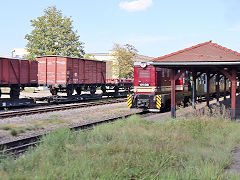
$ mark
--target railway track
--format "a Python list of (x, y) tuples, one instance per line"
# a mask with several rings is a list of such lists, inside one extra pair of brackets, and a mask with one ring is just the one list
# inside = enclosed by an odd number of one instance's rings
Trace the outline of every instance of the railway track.
[[(4, 158), (6, 154), (7, 155), (12, 155), (16, 157), (17, 157), (21, 154), (27, 151), (29, 147), (31, 147), (35, 146), (41, 142), (42, 141), (41, 139), (44, 135), (48, 135), (46, 134), (41, 134), (39, 135), (33, 136), (17, 140), (5, 143), (0, 144), (0, 157)], [(129, 115), (119, 116), (120, 117), (111, 118), (95, 122), (88, 123), (76, 126), (70, 128), (70, 130), (74, 131), (83, 130), (89, 130), (94, 128), (94, 126), (100, 125), (106, 123), (108, 123), (116, 121), (118, 119), (124, 119), (134, 114), (127, 114)], [(142, 112), (138, 113), (135, 114), (146, 114)]]
[(119, 99), (107, 101), (93, 102), (84, 103), (72, 104), (58, 106), (48, 107), (32, 109), (24, 110), (9, 112), (4, 112), (0, 113), (0, 119), (2, 119), (12, 117), (27, 115), (37, 114), (49, 112), (65, 110), (81, 108), (95, 106), (110, 104), (125, 102), (127, 102), (126, 101), (125, 97), (124, 99)]
[[(39, 135), (33, 136), (17, 140), (5, 143), (0, 144), (0, 155), (3, 154), (11, 154), (17, 157), (22, 153), (24, 153), (30, 147), (31, 147), (35, 146), (41, 142), (41, 138), (47, 134), (41, 134)], [(132, 114), (127, 114), (129, 115), (121, 116), (117, 117), (103, 120), (95, 122), (83, 124), (69, 128), (74, 131), (81, 130), (89, 130), (95, 128), (93, 127), (104, 123), (106, 123), (113, 122), (118, 119), (123, 119), (128, 117), (129, 116), (134, 115)], [(157, 114), (153, 113), (139, 112), (141, 113), (135, 113), (140, 115), (143, 117), (153, 116)], [(167, 115), (171, 112), (164, 112), (160, 115), (163, 116)], [(104, 103), (102, 102), (98, 102), (99, 105), (101, 105)], [(118, 101), (119, 103), (119, 100), (114, 100), (114, 102)], [(104, 102), (107, 104), (110, 102)], [(91, 103), (91, 105), (95, 105), (92, 103)], [(120, 102), (122, 101), (124, 100), (120, 100)]]

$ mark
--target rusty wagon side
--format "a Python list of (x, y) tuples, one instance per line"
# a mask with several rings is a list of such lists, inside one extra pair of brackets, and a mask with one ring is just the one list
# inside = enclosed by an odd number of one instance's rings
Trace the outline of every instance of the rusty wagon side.
[(50, 90), (53, 95), (57, 94), (57, 92), (67, 92), (67, 95), (70, 96), (72, 95), (74, 90), (76, 90), (77, 94), (81, 94), (81, 91), (89, 89), (92, 95), (96, 92), (96, 87), (104, 87), (106, 82), (106, 62), (103, 61), (91, 60), (81, 58), (77, 58), (57, 56), (45, 56), (37, 58), (38, 63), (38, 84), (40, 85), (49, 86)]
[[(38, 86), (38, 69), (38, 65), (37, 61), (23, 60), (19, 59), (7, 58), (1, 57), (0, 60), (0, 87), (10, 87), (10, 98), (13, 99), (18, 99), (19, 97), (20, 92), (20, 88), (29, 87), (34, 87)], [(1, 90), (0, 93), (1, 95)]]

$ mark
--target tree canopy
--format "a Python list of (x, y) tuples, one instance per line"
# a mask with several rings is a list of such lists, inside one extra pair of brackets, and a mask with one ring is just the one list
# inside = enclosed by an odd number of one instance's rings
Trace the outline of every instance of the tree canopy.
[(34, 60), (36, 56), (52, 55), (69, 56), (78, 57), (82, 57), (84, 53), (83, 47), (83, 43), (79, 41), (79, 36), (76, 31), (73, 30), (72, 21), (69, 17), (63, 16), (61, 11), (57, 10), (55, 6), (51, 6), (44, 10), (44, 15), (39, 17), (35, 20), (31, 20), (31, 25), (34, 28), (31, 33), (26, 35), (25, 38), (28, 42), (26, 46), (29, 53), (25, 58)]
[(93, 54), (87, 53), (89, 54), (84, 54), (83, 58), (87, 59), (96, 60), (95, 56)]
[(115, 60), (113, 64), (114, 75), (118, 77), (119, 78), (133, 78), (133, 67), (134, 61), (133, 63), (133, 58), (137, 53), (138, 52), (136, 48), (132, 45), (128, 44), (123, 45), (123, 46), (119, 44), (114, 44), (113, 49), (113, 54), (112, 54), (115, 58)]

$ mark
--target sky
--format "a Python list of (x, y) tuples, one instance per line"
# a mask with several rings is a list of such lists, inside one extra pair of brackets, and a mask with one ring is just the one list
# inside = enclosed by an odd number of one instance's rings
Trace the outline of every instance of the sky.
[(236, 51), (240, 52), (240, 0), (14, 0), (8, 1), (4, 0), (0, 0), (0, 5), (1, 9), (0, 14), (0, 56), (9, 56), (14, 48), (24, 48), (27, 43), (24, 37), (33, 30), (30, 21), (44, 14), (43, 10), (50, 6), (56, 6), (57, 9), (62, 11), (64, 16), (71, 17), (74, 29), (80, 36), (80, 41), (84, 43), (84, 49), (86, 53), (105, 53), (112, 49), (114, 43), (134, 45), (140, 54), (153, 57), (158, 57), (167, 54), (189, 47), (193, 45), (211, 40), (216, 43)]

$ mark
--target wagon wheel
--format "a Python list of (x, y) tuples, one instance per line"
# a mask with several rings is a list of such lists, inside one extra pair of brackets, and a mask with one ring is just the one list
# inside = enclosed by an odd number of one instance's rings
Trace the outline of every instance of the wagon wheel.
[(68, 97), (72, 96), (73, 92), (74, 92), (74, 88), (71, 86), (67, 86), (66, 92)]
[(189, 97), (184, 97), (184, 102), (183, 100), (184, 107), (190, 106), (189, 105)]
[(50, 88), (50, 91), (52, 95), (57, 95), (58, 90), (55, 88)]
[(103, 94), (107, 93), (106, 92), (106, 86), (102, 86), (101, 89)]
[(13, 99), (19, 99), (20, 93), (20, 87), (18, 86), (11, 86), (10, 94), (10, 98)]
[(119, 87), (117, 86), (114, 87), (115, 95), (116, 96), (118, 96), (119, 92)]
[(81, 87), (77, 87), (76, 89), (77, 95), (81, 95), (81, 91), (82, 91)]
[(93, 95), (94, 95), (96, 91), (96, 87), (91, 87), (90, 90), (90, 94)]

